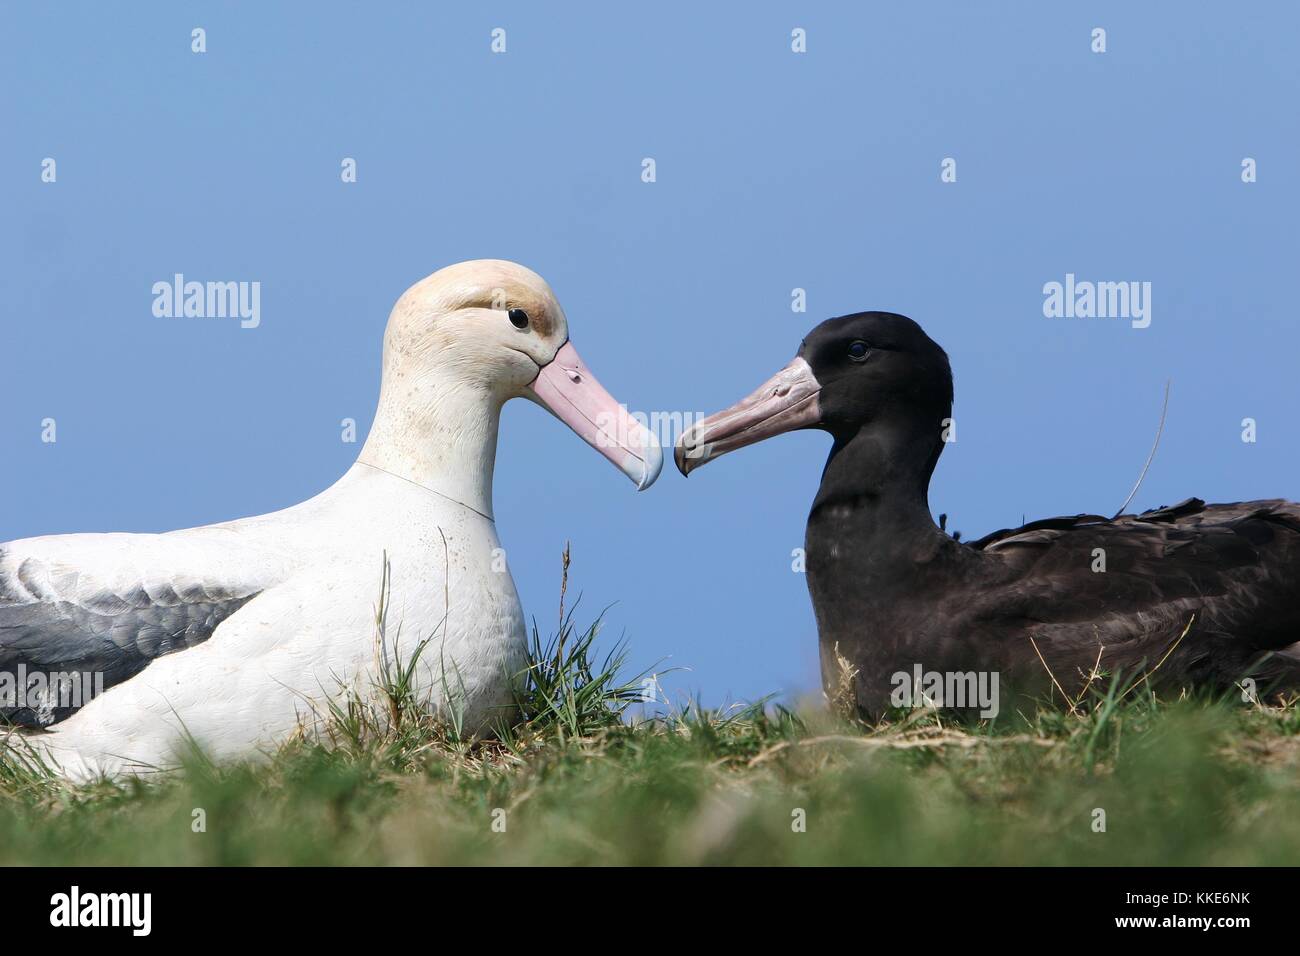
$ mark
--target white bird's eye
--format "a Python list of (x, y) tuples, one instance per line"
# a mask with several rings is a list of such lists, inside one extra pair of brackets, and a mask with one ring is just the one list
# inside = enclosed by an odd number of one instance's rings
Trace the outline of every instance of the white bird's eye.
[(528, 328), (530, 321), (526, 312), (521, 309), (510, 309), (508, 313), (509, 319), (515, 327), (522, 330)]

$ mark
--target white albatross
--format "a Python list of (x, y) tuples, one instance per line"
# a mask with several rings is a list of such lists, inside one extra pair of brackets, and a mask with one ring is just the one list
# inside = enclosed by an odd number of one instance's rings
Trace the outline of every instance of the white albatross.
[[(276, 513), (162, 534), (75, 534), (29, 538), (0, 544), (0, 742), (7, 733), (75, 779), (138, 773), (174, 765), (179, 742), (192, 739), (219, 760), (252, 756), (312, 724), (331, 695), (373, 692), (381, 659), (391, 659), (398, 624), (408, 658), (420, 638), (430, 641), (418, 659), (417, 686), (433, 708), (456, 708), (467, 731), (484, 731), (513, 708), (511, 680), (525, 664), (525, 622), (515, 586), (503, 563), (492, 513), (492, 482), (500, 409), (509, 398), (526, 397), (549, 409), (643, 489), (657, 478), (663, 461), (659, 444), (598, 384), (569, 342), (566, 317), (544, 280), (510, 261), (482, 260), (446, 267), (406, 290), (390, 315), (384, 339), (382, 381), (374, 423), (356, 462), (334, 485), (310, 500)], [(390, 565), (387, 604), (388, 641), (377, 649), (376, 614), (385, 557)], [(105, 691), (91, 700), (66, 698), (83, 675), (99, 675)]]

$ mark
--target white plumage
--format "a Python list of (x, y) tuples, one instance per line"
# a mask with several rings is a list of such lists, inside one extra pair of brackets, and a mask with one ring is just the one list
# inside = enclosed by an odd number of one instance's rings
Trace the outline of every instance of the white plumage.
[[(491, 485), (500, 408), (511, 397), (527, 397), (547, 406), (643, 488), (655, 480), (662, 462), (657, 442), (599, 386), (568, 343), (567, 320), (544, 280), (517, 264), (487, 259), (445, 268), (410, 288), (393, 309), (385, 336), (383, 383), (374, 423), (356, 464), (331, 488), (303, 503), (276, 513), (164, 534), (79, 534), (32, 538), (0, 544), (0, 673), (93, 671), (104, 676), (107, 691), (79, 708), (0, 699), (0, 715), (45, 732), (24, 732), (24, 740), (75, 778), (171, 766), (181, 736), (191, 737), (220, 759), (248, 756), (312, 724), (329, 696), (372, 693), (381, 657), (392, 658), (399, 625), (404, 658), (427, 637), (417, 672), (418, 688), (433, 708), (455, 707), (470, 731), (483, 731), (513, 708), (510, 680), (524, 667), (525, 618), (492, 521)], [(386, 648), (377, 646), (375, 620), (385, 560), (389, 567)]]

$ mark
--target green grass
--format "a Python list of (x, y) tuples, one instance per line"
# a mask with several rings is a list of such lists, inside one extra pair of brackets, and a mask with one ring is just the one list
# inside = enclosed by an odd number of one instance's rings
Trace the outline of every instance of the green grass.
[[(413, 699), (404, 667), (389, 670), (380, 707), (345, 701), (334, 709), (322, 739), (295, 741), (261, 764), (217, 766), (194, 753), (182, 772), (153, 780), (71, 786), (10, 758), (0, 761), (0, 864), (1293, 864), (1300, 854), (1300, 709), (1203, 700), (1161, 701), (1141, 684), (1124, 693), (1110, 684), (1074, 709), (1043, 708), (994, 728), (919, 710), (870, 728), (838, 718), (820, 706), (792, 711), (760, 704), (717, 712), (689, 702), (655, 719), (631, 719), (642, 675), (624, 675), (623, 649), (600, 661), (594, 657), (595, 625), (580, 632), (562, 610), (563, 628), (549, 642), (533, 632), (532, 663), (520, 692), (521, 721), (493, 741), (465, 741), (452, 719), (431, 717)], [(1094, 832), (1095, 810), (1105, 811), (1105, 832)], [(202, 811), (207, 830), (195, 833), (196, 811)]]

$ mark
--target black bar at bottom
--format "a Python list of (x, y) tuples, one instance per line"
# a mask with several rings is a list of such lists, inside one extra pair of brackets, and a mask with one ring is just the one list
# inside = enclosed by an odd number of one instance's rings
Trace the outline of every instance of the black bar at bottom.
[(224, 939), (329, 943), (356, 932), (382, 940), (390, 930), (424, 928), (451, 943), (446, 931), (511, 935), (528, 930), (611, 933), (611, 945), (640, 925), (652, 933), (689, 914), (692, 925), (711, 925), (737, 941), (775, 920), (796, 933), (800, 923), (825, 930), (838, 921), (849, 932), (869, 932), (872, 939), (970, 939), (972, 931), (1020, 935), (1029, 923), (1060, 934), (1105, 929), (1121, 934), (1198, 933), (1227, 941), (1244, 932), (1289, 926), (1294, 914), (1294, 871), (1281, 869), (905, 869), (621, 870), (616, 872), (461, 869), (8, 869), (3, 899), (6, 943), (11, 947), (25, 938), (69, 936), (199, 942), (206, 946)]

